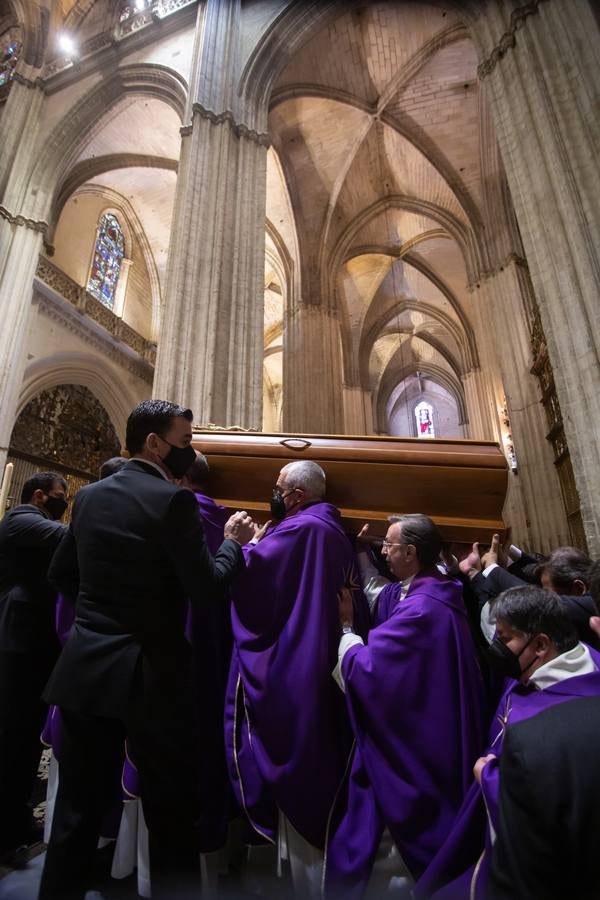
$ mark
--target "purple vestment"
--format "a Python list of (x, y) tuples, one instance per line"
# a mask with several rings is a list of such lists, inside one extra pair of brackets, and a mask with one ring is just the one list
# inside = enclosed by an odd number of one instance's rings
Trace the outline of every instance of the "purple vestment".
[[(497, 820), (499, 784), (499, 760), (492, 760), (483, 769), (481, 786), (473, 780), (449, 836), (417, 885), (417, 896), (425, 898), (434, 896), (440, 900), (467, 900), (471, 897), (483, 900), (487, 892), (487, 876), (491, 843), (490, 821), (495, 829)], [(580, 697), (600, 695), (600, 670), (590, 674), (570, 677), (542, 690), (510, 680), (499, 704), (490, 729), (488, 747), (482, 755), (494, 754), (500, 756), (506, 726), (529, 718), (550, 707)], [(589, 648), (595, 665), (600, 669), (600, 653)]]
[(350, 646), (342, 661), (347, 702), (357, 743), (349, 776), (339, 794), (331, 821), (326, 860), (325, 887), (328, 896), (360, 897), (366, 887), (383, 830), (387, 826), (402, 857), (414, 877), (418, 877), (444, 841), (472, 778), (472, 768), (484, 741), (484, 708), (482, 680), (467, 620), (460, 583), (432, 569), (415, 576), (404, 600), (398, 602), (401, 584), (391, 584), (382, 589), (377, 618), (390, 617), (370, 632), (367, 646)]
[[(229, 774), (239, 802), (257, 833), (272, 840), (277, 826), (278, 807), (294, 827), (312, 845), (323, 848), (329, 812), (346, 765), (352, 740), (342, 695), (331, 676), (336, 663), (339, 638), (338, 590), (344, 585), (356, 583), (354, 551), (342, 528), (339, 511), (329, 503), (319, 502), (304, 507), (272, 528), (258, 544), (245, 548), (246, 568), (234, 584), (232, 618), (234, 645), (226, 705), (226, 737)], [(366, 602), (357, 589), (354, 602)]]

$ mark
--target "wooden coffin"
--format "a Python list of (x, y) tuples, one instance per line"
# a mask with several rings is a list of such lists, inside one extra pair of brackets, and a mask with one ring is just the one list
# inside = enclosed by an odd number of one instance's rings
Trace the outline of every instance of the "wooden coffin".
[(269, 501), (280, 470), (288, 462), (304, 458), (318, 462), (327, 474), (327, 500), (340, 508), (347, 533), (356, 533), (364, 523), (369, 523), (372, 535), (384, 537), (390, 515), (417, 512), (427, 514), (438, 524), (447, 542), (467, 544), (477, 540), (489, 542), (494, 531), (503, 531), (502, 511), (507, 488), (507, 466), (505, 458), (497, 443), (476, 441), (356, 436), (251, 433), (221, 430), (195, 431), (193, 445), (207, 456), (211, 470), (207, 492), (218, 502), (233, 509), (246, 509), (261, 523), (269, 517)]

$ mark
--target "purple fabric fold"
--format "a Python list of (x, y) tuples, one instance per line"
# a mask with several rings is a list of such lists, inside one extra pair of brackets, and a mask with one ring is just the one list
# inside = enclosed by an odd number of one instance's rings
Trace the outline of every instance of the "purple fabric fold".
[(383, 829), (387, 825), (405, 863), (417, 878), (446, 838), (472, 778), (472, 767), (484, 741), (484, 701), (482, 680), (466, 616), (460, 583), (433, 570), (415, 576), (404, 600), (399, 601), (401, 584), (390, 584), (381, 591), (379, 615), (390, 616), (370, 632), (367, 646), (355, 645), (346, 652), (342, 664), (348, 708), (357, 742), (350, 774), (338, 798), (331, 824), (325, 880), (326, 896), (360, 897), (366, 887)]
[[(487, 892), (487, 879), (491, 840), (490, 819), (493, 826), (497, 816), (499, 793), (499, 766), (494, 760), (484, 768), (481, 787), (474, 778), (448, 837), (417, 884), (416, 895), (421, 899), (435, 896), (436, 900), (484, 900)], [(487, 747), (481, 755), (495, 754), (500, 757), (506, 727), (529, 718), (550, 707), (580, 697), (600, 695), (600, 653), (588, 647), (598, 671), (565, 679), (543, 690), (508, 680), (490, 728)]]
[(245, 548), (246, 568), (234, 585), (232, 619), (235, 648), (230, 672), (226, 711), (226, 734), (229, 771), (236, 796), (252, 822), (263, 833), (275, 833), (278, 807), (308, 843), (323, 848), (329, 813), (348, 760), (351, 737), (344, 700), (331, 675), (336, 664), (339, 639), (338, 589), (352, 584), (358, 621), (368, 621), (368, 609), (357, 582), (354, 551), (342, 528), (339, 511), (331, 504), (320, 502), (309, 505), (272, 528), (259, 543)]

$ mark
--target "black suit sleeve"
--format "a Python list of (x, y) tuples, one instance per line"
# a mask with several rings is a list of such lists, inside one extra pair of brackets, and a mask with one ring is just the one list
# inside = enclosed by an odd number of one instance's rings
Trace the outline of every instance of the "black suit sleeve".
[(234, 540), (224, 540), (215, 557), (210, 554), (206, 542), (203, 524), (197, 500), (192, 492), (184, 489), (177, 493), (170, 502), (164, 522), (164, 542), (180, 582), (193, 604), (206, 600), (207, 589), (224, 587), (230, 583), (234, 576), (244, 566), (244, 557), (240, 546)]
[(15, 546), (26, 547), (46, 548), (50, 551), (58, 545), (66, 531), (66, 526), (57, 521), (45, 518), (45, 516), (32, 510), (30, 514), (22, 515), (12, 520), (10, 527), (10, 536)]
[(60, 543), (52, 558), (48, 572), (48, 579), (53, 586), (63, 594), (75, 600), (79, 591), (79, 570), (75, 537), (71, 525)]

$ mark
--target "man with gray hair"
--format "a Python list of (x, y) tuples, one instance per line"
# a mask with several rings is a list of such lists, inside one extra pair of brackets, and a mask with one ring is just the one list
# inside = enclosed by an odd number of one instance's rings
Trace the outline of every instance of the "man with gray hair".
[(339, 510), (324, 500), (326, 482), (324, 470), (314, 461), (299, 460), (282, 467), (271, 498), (272, 523), (254, 544), (245, 548), (246, 568), (234, 590), (232, 616), (234, 646), (226, 709), (226, 744), (233, 787), (240, 805), (254, 830), (261, 836), (279, 844), (280, 858), (289, 858), (297, 897), (318, 897), (328, 817), (349, 756), (351, 737), (343, 696), (330, 677), (336, 661), (339, 635), (337, 593), (345, 585), (354, 583), (354, 552), (342, 526)]
[(374, 897), (406, 886), (406, 882), (419, 877), (445, 839), (471, 780), (471, 772), (483, 739), (483, 695), (481, 678), (462, 596), (462, 585), (437, 569), (443, 539), (434, 522), (423, 514), (392, 516), (382, 550), (395, 582), (386, 581), (361, 561), (361, 575), (365, 589), (376, 602), (376, 623), (366, 645), (356, 632), (349, 591), (341, 591), (339, 661), (334, 677), (345, 694), (356, 742), (348, 777), (336, 799), (326, 848), (325, 897), (359, 898), (368, 886)]

